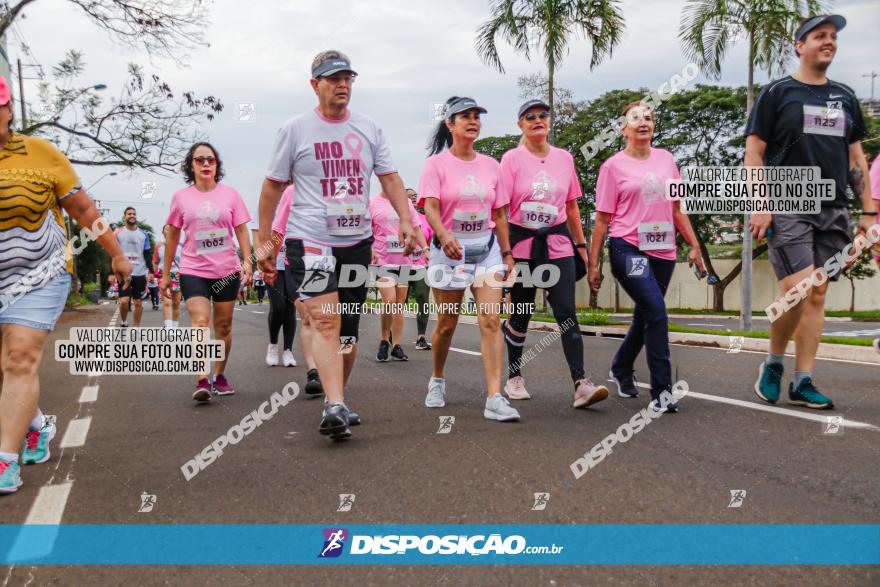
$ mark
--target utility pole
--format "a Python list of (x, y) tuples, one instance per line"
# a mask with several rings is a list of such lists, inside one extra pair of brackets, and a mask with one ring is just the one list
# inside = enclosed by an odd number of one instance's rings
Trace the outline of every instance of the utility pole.
[(18, 98), (20, 102), (22, 122), (21, 120), (21, 128), (25, 129), (27, 125), (26, 120), (26, 107), (24, 95), (24, 91), (22, 69), (22, 65), (20, 59), (17, 59), (17, 66), (19, 86), (19, 94)]
[(871, 79), (871, 95), (870, 99), (872, 103), (874, 102), (875, 92), (874, 94), (875, 84), (875, 80), (880, 74), (873, 70), (868, 74), (863, 74), (862, 77)]

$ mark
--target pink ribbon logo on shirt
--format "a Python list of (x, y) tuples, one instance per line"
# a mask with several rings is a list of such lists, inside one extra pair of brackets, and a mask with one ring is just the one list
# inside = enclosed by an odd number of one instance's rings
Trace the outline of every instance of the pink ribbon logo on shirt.
[(361, 166), (362, 173), (366, 172), (367, 168), (366, 164), (361, 157), (361, 153), (363, 148), (363, 142), (359, 135), (355, 133), (350, 133), (345, 136), (343, 142), (346, 147), (351, 154), (353, 159), (358, 160)]

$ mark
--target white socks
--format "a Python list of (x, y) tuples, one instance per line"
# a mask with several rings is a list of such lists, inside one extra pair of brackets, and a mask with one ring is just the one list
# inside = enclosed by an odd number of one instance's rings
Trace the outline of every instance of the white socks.
[(45, 418), (38, 406), (36, 416), (31, 420), (29, 428), (31, 431), (36, 430), (41, 430), (45, 423)]

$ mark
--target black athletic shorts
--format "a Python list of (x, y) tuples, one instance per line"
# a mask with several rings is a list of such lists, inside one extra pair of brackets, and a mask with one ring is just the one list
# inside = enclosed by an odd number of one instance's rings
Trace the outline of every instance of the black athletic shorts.
[(140, 301), (147, 289), (147, 280), (145, 275), (143, 276), (132, 276), (128, 287), (119, 293), (119, 298), (130, 297)]
[(183, 274), (180, 275), (180, 287), (184, 300), (194, 297), (204, 297), (217, 302), (230, 302), (235, 300), (238, 293), (240, 282), (240, 273), (235, 273), (222, 278), (215, 279)]

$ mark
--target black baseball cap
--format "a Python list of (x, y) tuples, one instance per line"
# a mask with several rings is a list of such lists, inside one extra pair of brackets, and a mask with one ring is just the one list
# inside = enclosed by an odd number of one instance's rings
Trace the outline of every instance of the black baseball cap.
[(794, 37), (796, 41), (802, 41), (810, 31), (821, 25), (828, 23), (833, 24), (838, 31), (842, 30), (846, 25), (847, 21), (843, 16), (837, 15), (819, 15), (811, 18), (802, 24), (797, 30)]
[(524, 103), (519, 107), (518, 114), (517, 118), (521, 118), (529, 109), (536, 107), (542, 107), (549, 111), (550, 109), (549, 105), (542, 100), (534, 99), (528, 101)]
[(462, 97), (464, 98), (459, 98), (450, 104), (447, 105), (445, 113), (445, 118), (448, 119), (454, 115), (471, 109), (475, 109), (479, 112), (484, 114), (488, 111), (479, 105), (473, 98)]
[(336, 57), (325, 61), (313, 69), (312, 70), (312, 77), (316, 79), (322, 77), (331, 75), (343, 71), (348, 71), (357, 76), (357, 72), (352, 69), (350, 61), (344, 57)]

